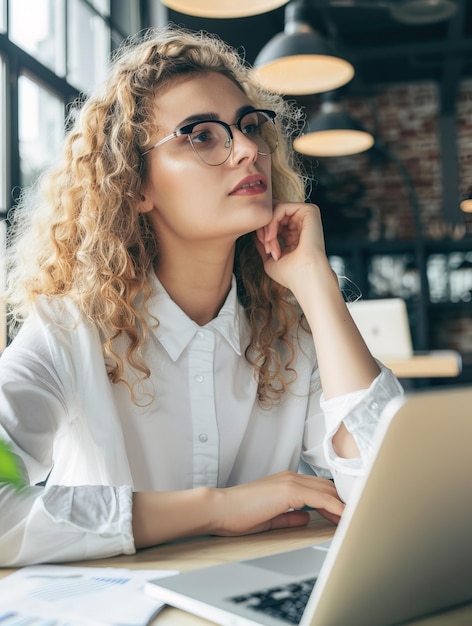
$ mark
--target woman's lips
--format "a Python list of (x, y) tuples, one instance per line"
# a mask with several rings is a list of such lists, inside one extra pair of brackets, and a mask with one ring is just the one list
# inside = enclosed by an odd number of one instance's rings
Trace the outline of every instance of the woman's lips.
[(246, 177), (239, 182), (233, 189), (230, 193), (230, 195), (256, 195), (264, 193), (267, 189), (267, 183), (265, 179), (262, 175), (252, 175)]

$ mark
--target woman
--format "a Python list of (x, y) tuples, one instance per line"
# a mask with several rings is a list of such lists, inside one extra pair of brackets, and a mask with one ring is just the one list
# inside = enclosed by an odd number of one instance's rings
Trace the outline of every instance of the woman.
[[(39, 192), (18, 207), (7, 298), (19, 332), (0, 360), (0, 432), (18, 455), (28, 484), (19, 493), (5, 484), (0, 490), (0, 544), (1, 566), (104, 557), (195, 534), (236, 535), (308, 523), (307, 507), (315, 508), (336, 524), (356, 477), (362, 473), (381, 408), (402, 389), (391, 373), (372, 358), (351, 319), (326, 256), (318, 207), (304, 203), (303, 179), (295, 169), (288, 139), (296, 114), (281, 97), (261, 91), (234, 51), (215, 38), (171, 28), (152, 33), (120, 50), (104, 85), (86, 102), (68, 134), (62, 161), (43, 177)], [(300, 457), (312, 466), (317, 476), (297, 474)]]

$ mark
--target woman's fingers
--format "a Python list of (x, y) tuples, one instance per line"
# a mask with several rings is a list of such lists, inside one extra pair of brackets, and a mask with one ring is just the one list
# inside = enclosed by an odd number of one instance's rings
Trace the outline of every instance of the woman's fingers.
[(257, 481), (221, 490), (224, 499), (222, 520), (217, 529), (216, 534), (228, 535), (237, 534), (245, 534), (275, 528), (303, 525), (308, 522), (309, 516), (306, 511), (300, 510), (306, 506), (319, 510), (321, 514), (332, 522), (337, 523), (344, 509), (344, 504), (339, 498), (333, 483), (327, 480), (290, 472), (282, 472)]
[(265, 262), (270, 258), (277, 262), (281, 257), (292, 256), (291, 252), (296, 252), (296, 257), (304, 257), (302, 263), (306, 263), (306, 256), (310, 257), (317, 249), (324, 252), (324, 238), (319, 208), (315, 205), (304, 203), (294, 203), (286, 202), (275, 204), (272, 218), (268, 224), (256, 232), (257, 240), (263, 245), (266, 256)]
[[(281, 255), (281, 251), (279, 242), (277, 236), (273, 238), (267, 238), (264, 227), (256, 231), (256, 245), (264, 261), (269, 257), (271, 257), (275, 260), (279, 259)], [(257, 243), (261, 244), (258, 247)], [(261, 254), (263, 250), (264, 254)]]

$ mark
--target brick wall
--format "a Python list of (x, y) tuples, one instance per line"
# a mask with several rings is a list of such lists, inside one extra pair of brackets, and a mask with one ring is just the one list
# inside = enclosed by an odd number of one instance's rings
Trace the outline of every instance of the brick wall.
[[(347, 112), (357, 119), (393, 152), (409, 173), (415, 190), (425, 239), (444, 239), (469, 240), (472, 251), (472, 214), (461, 214), (464, 222), (454, 226), (442, 217), (441, 153), (438, 128), (439, 111), (437, 83), (427, 81), (411, 84), (378, 85), (370, 98), (345, 98), (344, 103)], [(314, 178), (320, 182), (312, 191), (311, 200), (320, 204), (327, 238), (352, 234), (373, 240), (394, 239), (415, 239), (415, 221), (406, 186), (397, 165), (374, 151), (345, 157), (313, 159), (309, 162)], [(472, 318), (468, 303), (451, 304), (430, 309), (429, 349), (457, 349), (464, 355), (464, 379), (472, 381)], [(461, 81), (457, 102), (457, 155), (460, 181), (459, 198), (472, 186), (472, 78)], [(330, 204), (330, 200), (336, 199), (336, 184), (350, 186), (356, 178), (363, 182), (363, 196), (354, 200), (357, 207), (352, 220), (344, 197), (344, 204)]]
[[(461, 233), (460, 229), (452, 230), (442, 217), (441, 155), (438, 131), (438, 88), (435, 82), (422, 82), (378, 86), (369, 99), (346, 98), (344, 102), (347, 112), (357, 119), (394, 153), (408, 171), (416, 192), (426, 238), (438, 238), (452, 234), (459, 237)], [(367, 235), (371, 238), (410, 239), (415, 237), (414, 220), (407, 191), (396, 164), (380, 158), (375, 149), (367, 153), (345, 157), (319, 159), (320, 168), (326, 168), (334, 178), (358, 177), (366, 185), (362, 202), (372, 213)], [(461, 82), (457, 103), (457, 156), (459, 164), (460, 188), (458, 195), (462, 195), (472, 184), (472, 78)], [(314, 177), (317, 178), (317, 164), (312, 162)], [(318, 199), (316, 188), (311, 196), (314, 201)]]

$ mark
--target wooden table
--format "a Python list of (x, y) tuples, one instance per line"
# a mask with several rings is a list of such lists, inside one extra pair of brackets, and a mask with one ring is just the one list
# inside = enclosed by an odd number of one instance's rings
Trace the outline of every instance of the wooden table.
[(399, 378), (423, 378), (446, 377), (454, 377), (460, 374), (462, 367), (462, 362), (460, 354), (453, 350), (437, 350), (439, 351), (419, 352), (408, 358), (383, 359), (383, 363), (392, 370), (395, 375)]
[[(105, 567), (123, 567), (133, 569), (164, 569), (184, 571), (231, 561), (261, 556), (306, 546), (332, 538), (335, 527), (316, 513), (312, 513), (312, 522), (305, 528), (276, 530), (251, 536), (230, 538), (218, 537), (206, 537), (176, 542), (153, 548), (138, 551), (135, 555), (122, 556), (94, 561), (74, 563), (70, 565)], [(470, 626), (472, 622), (472, 604), (460, 609), (413, 622), (417, 626)], [(210, 626), (211, 622), (167, 606), (152, 622), (152, 626)], [(0, 578), (14, 570), (0, 569)]]

